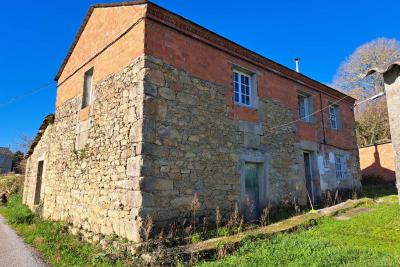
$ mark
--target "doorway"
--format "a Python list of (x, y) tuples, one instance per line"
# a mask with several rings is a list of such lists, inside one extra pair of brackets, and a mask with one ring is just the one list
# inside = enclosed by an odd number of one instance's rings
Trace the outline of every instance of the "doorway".
[(309, 202), (312, 202), (309, 204), (313, 205), (315, 200), (315, 197), (313, 185), (313, 174), (312, 153), (310, 152), (303, 152), (304, 161), (305, 175), (305, 180), (306, 188), (308, 196), (307, 197)]
[(44, 161), (39, 161), (38, 163), (37, 176), (35, 192), (34, 201), (34, 205), (38, 205), (40, 201), (41, 188), (42, 184), (43, 169), (44, 165)]
[(260, 184), (259, 169), (261, 164), (246, 162), (245, 165), (245, 186), (244, 207), (244, 216), (246, 221), (250, 223), (254, 222), (258, 222), (260, 215)]

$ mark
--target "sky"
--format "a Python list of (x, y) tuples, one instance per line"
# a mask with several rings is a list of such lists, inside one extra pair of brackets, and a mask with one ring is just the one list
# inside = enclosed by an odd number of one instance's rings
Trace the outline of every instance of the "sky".
[[(400, 1), (342, 0), (329, 1), (311, 0), (282, 0), (278, 1), (262, 0), (245, 1), (241, 0), (221, 0), (215, 1), (193, 0), (154, 0), (154, 2), (254, 51), (291, 68), (295, 68), (293, 58), (301, 57), (300, 70), (303, 74), (324, 83), (330, 84), (339, 65), (357, 48), (364, 43), (380, 37), (400, 39), (400, 27), (399, 20)], [(19, 0), (16, 5), (14, 1), (2, 1), (2, 8), (0, 38), (0, 146), (9, 147), (13, 150), (17, 150), (22, 136), (34, 137), (45, 116), (55, 111), (55, 102), (56, 88), (54, 84), (44, 87), (52, 82), (91, 4), (109, 2), (101, 0)]]

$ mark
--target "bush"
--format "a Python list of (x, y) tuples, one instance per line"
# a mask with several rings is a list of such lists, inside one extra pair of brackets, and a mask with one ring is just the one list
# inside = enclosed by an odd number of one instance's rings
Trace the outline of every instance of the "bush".
[(8, 195), (16, 194), (20, 194), (22, 193), (24, 178), (22, 175), (18, 175), (8, 174), (9, 175), (0, 176), (0, 193), (6, 193), (8, 197)]
[(8, 212), (8, 221), (13, 224), (31, 224), (34, 220), (35, 216), (32, 212), (26, 205), (22, 204), (21, 196), (17, 195), (14, 195), (9, 198), (9, 200), (7, 204)]

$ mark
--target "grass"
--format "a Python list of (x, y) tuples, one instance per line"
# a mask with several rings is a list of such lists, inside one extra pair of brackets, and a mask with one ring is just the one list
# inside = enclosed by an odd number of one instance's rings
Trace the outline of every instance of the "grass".
[(332, 218), (324, 218), (317, 220), (317, 226), (307, 230), (303, 229), (291, 234), (280, 234), (268, 240), (250, 240), (243, 242), (242, 246), (233, 254), (218, 261), (204, 262), (200, 266), (400, 266), (400, 260), (400, 209), (397, 203), (397, 196), (386, 197), (384, 203), (368, 205), (373, 211), (358, 214), (345, 221), (339, 221)]
[[(267, 240), (258, 240), (253, 237), (243, 241), (236, 252), (219, 260), (201, 263), (200, 266), (400, 266), (400, 219), (400, 208), (397, 204), (396, 187), (383, 185), (368, 185), (363, 188), (362, 196), (373, 198), (383, 197), (380, 202), (366, 205), (373, 211), (356, 214), (348, 220), (340, 221), (330, 218), (319, 218), (311, 229), (300, 229), (293, 233), (276, 235)], [(0, 206), (0, 212), (23, 239), (38, 250), (46, 261), (53, 266), (131, 266), (135, 263), (140, 264), (137, 258), (114, 251), (102, 251), (99, 247), (83, 241), (77, 236), (69, 234), (64, 223), (45, 220), (41, 219), (32, 213), (21, 201), (21, 196), (13, 195), (6, 206)], [(0, 177), (0, 187), (16, 194), (20, 191), (21, 177)], [(191, 243), (198, 243), (202, 237), (198, 234), (192, 234)], [(227, 235), (228, 229), (221, 227), (216, 235)], [(278, 215), (286, 217), (288, 214), (278, 211)]]
[(123, 262), (117, 259), (113, 259), (110, 255), (104, 252), (98, 247), (83, 241), (79, 237), (69, 234), (64, 224), (58, 222), (43, 220), (33, 214), (26, 206), (22, 204), (20, 196), (14, 195), (9, 200), (7, 206), (0, 206), (0, 212), (19, 235), (23, 238), (26, 243), (31, 245), (37, 249), (42, 255), (45, 260), (53, 266), (124, 266)]

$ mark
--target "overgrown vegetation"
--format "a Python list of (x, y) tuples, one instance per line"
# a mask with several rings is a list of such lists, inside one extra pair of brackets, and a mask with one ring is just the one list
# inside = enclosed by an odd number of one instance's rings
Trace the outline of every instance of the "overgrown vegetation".
[(123, 253), (111, 246), (104, 252), (100, 247), (88, 243), (84, 241), (78, 236), (71, 235), (68, 231), (68, 228), (65, 223), (44, 220), (35, 215), (26, 205), (22, 204), (21, 196), (22, 190), (23, 176), (10, 175), (0, 176), (0, 192), (7, 192), (8, 200), (6, 204), (0, 204), (0, 213), (24, 240), (28, 244), (36, 248), (42, 255), (45, 260), (53, 266), (131, 266), (135, 264), (140, 264), (140, 260), (134, 257), (127, 252)]
[(0, 206), (0, 212), (24, 240), (28, 244), (36, 248), (42, 255), (45, 260), (53, 266), (88, 266), (92, 265), (99, 266), (125, 266), (124, 262), (115, 257), (111, 252), (104, 252), (98, 247), (83, 241), (78, 236), (74, 236), (68, 233), (67, 227), (64, 223), (44, 220), (36, 216), (30, 211), (28, 207), (22, 204), (20, 196), (15, 195), (11, 196), (6, 206)]
[[(381, 205), (374, 204), (375, 211), (357, 216), (347, 221), (338, 222), (331, 218), (318, 220), (291, 234), (280, 234), (264, 240), (253, 237), (232, 248), (223, 243), (216, 256), (222, 261), (204, 262), (203, 265), (227, 266), (282, 266), (287, 265), (292, 266), (305, 265), (314, 266), (339, 265), (394, 266), (400, 262), (400, 246), (392, 244), (396, 238), (400, 238), (399, 233), (392, 233), (394, 229), (400, 229), (400, 222), (393, 223), (400, 214), (398, 206), (386, 203)], [(6, 206), (0, 206), (0, 212), (26, 242), (39, 250), (47, 262), (54, 266), (130, 266), (143, 264), (143, 260), (133, 255), (126, 249), (119, 249), (124, 246), (118, 238), (107, 240), (109, 247), (104, 251), (98, 246), (87, 243), (78, 236), (70, 235), (66, 223), (43, 220), (31, 212), (28, 207), (22, 204), (20, 195), (22, 182), (21, 177), (8, 176), (0, 178), (0, 185), (13, 193), (10, 197)], [(245, 224), (237, 205), (227, 214), (222, 214), (217, 206), (214, 218), (205, 218), (198, 214), (203, 200), (194, 194), (190, 207), (188, 219), (180, 224), (175, 223), (164, 229), (154, 229), (154, 222), (150, 216), (145, 217), (141, 230), (141, 234), (145, 242), (142, 253), (158, 252), (164, 248), (197, 243), (215, 237), (230, 236), (258, 226), (254, 224)], [(264, 226), (283, 219), (308, 212), (308, 207), (300, 207), (294, 200), (286, 199), (277, 207), (266, 206), (262, 211), (259, 224)], [(395, 193), (394, 185), (365, 185), (362, 196), (375, 198)], [(330, 206), (341, 202), (347, 196), (357, 198), (356, 192), (326, 192), (322, 206)], [(194, 255), (187, 264), (197, 263), (199, 258)], [(228, 252), (237, 250), (233, 255), (227, 256)]]
[(399, 266), (400, 260), (400, 230), (400, 220), (399, 222), (400, 212), (396, 196), (387, 198), (384, 204), (374, 204), (366, 207), (373, 209), (371, 212), (361, 213), (345, 221), (338, 221), (333, 218), (323, 218), (316, 221), (316, 226), (310, 229), (301, 229), (295, 233), (277, 235), (268, 240), (246, 240), (239, 249), (232, 255), (226, 257), (219, 261), (203, 262), (201, 266)]
[(5, 194), (9, 195), (18, 194), (22, 194), (24, 177), (22, 175), (18, 175), (8, 174), (10, 175), (6, 175), (0, 176), (0, 194), (6, 193)]

